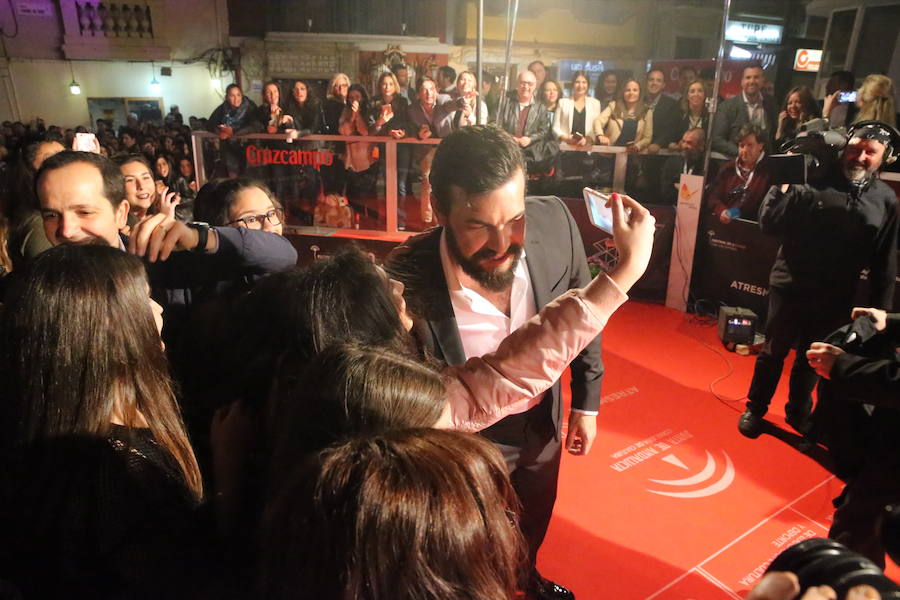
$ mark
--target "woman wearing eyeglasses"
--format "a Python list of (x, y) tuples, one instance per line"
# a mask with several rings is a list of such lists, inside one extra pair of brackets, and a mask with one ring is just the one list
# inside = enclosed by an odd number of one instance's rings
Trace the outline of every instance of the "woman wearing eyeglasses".
[(212, 226), (228, 226), (262, 230), (283, 236), (284, 209), (264, 183), (247, 178), (213, 180), (205, 185), (199, 192), (195, 202), (194, 213), (195, 220), (205, 222)]

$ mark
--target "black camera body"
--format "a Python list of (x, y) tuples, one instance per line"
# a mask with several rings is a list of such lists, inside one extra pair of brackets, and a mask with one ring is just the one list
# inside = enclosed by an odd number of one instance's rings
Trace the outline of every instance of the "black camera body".
[(795, 573), (799, 580), (802, 596), (809, 587), (827, 585), (836, 590), (838, 598), (844, 598), (850, 588), (860, 585), (868, 585), (876, 589), (884, 600), (900, 600), (900, 586), (886, 577), (880, 568), (867, 558), (830, 539), (820, 538), (813, 538), (799, 543), (782, 552), (768, 567), (767, 572), (788, 571)]
[(842, 129), (828, 129), (828, 121), (824, 119), (817, 119), (804, 124), (795, 139), (787, 143), (780, 150), (784, 153), (767, 156), (764, 160), (766, 164), (772, 184), (803, 184), (821, 180), (839, 160), (842, 152), (847, 143), (847, 136)]

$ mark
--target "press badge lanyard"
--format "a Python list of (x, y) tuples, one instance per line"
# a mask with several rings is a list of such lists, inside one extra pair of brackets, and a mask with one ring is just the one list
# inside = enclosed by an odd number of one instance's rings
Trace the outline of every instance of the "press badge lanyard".
[(761, 152), (749, 174), (745, 179), (741, 172), (740, 168), (738, 165), (739, 161), (740, 160), (736, 159), (734, 164), (736, 173), (743, 182), (743, 186), (748, 189), (749, 187), (754, 175), (756, 167), (762, 159), (764, 155), (764, 152)]

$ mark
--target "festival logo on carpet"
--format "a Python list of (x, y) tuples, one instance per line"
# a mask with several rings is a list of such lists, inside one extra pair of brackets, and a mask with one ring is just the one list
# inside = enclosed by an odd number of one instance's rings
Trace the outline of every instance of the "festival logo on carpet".
[[(649, 489), (647, 491), (655, 494), (677, 498), (699, 498), (711, 496), (725, 490), (732, 484), (735, 478), (735, 469), (731, 460), (727, 453), (723, 451), (725, 466), (724, 471), (720, 477), (714, 481), (717, 469), (716, 461), (710, 452), (706, 451), (707, 462), (704, 468), (696, 474), (685, 478), (669, 480), (649, 479), (652, 483), (677, 488), (695, 486), (710, 483), (697, 489), (682, 491), (664, 491)], [(674, 453), (663, 457), (663, 461), (685, 470), (690, 470)]]
[[(706, 463), (699, 471), (686, 477), (672, 478), (662, 478), (646, 477), (652, 486), (645, 489), (650, 493), (667, 497), (687, 499), (705, 498), (726, 491), (735, 480), (736, 472), (733, 462), (728, 454), (722, 450), (722, 460), (717, 460), (709, 450), (705, 451)], [(685, 471), (691, 470), (673, 449), (684, 442), (693, 439), (694, 435), (688, 429), (676, 432), (670, 429), (666, 429), (610, 454), (617, 461), (609, 465), (614, 471), (622, 473), (657, 457), (667, 465), (664, 472), (672, 472), (672, 466)]]

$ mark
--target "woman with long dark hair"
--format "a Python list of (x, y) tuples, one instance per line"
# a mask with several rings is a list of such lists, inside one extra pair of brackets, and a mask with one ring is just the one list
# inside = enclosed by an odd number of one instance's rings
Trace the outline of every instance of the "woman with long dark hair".
[(645, 150), (650, 145), (652, 137), (652, 113), (643, 102), (641, 84), (636, 80), (632, 79), (625, 82), (619, 91), (617, 99), (606, 107), (594, 121), (594, 130), (598, 132), (597, 143), (601, 145), (625, 146), (629, 152), (637, 153)]
[(617, 72), (613, 71), (603, 71), (598, 78), (594, 93), (594, 98), (600, 102), (601, 110), (605, 110), (608, 105), (616, 100), (620, 89), (619, 82), (619, 78)]
[(284, 212), (280, 203), (266, 185), (259, 181), (244, 177), (232, 179), (219, 179), (210, 181), (202, 187), (194, 203), (194, 217), (199, 221), (207, 223), (212, 226), (223, 226), (242, 227), (261, 230), (282, 235)]
[[(346, 170), (346, 197), (354, 206), (358, 212), (365, 212), (366, 203), (374, 199), (378, 175), (378, 163), (375, 154), (375, 146), (370, 142), (347, 142), (345, 146), (344, 163)], [(372, 126), (371, 111), (368, 95), (364, 87), (359, 84), (352, 84), (348, 93), (347, 103), (341, 115), (339, 123), (339, 131), (342, 136), (368, 136)]]
[[(408, 118), (409, 101), (400, 94), (400, 87), (395, 75), (388, 71), (381, 74), (377, 80), (376, 93), (372, 99), (369, 116), (371, 124), (369, 134), (376, 136), (386, 136), (396, 139), (401, 139), (406, 136), (409, 129)], [(409, 144), (397, 144), (397, 172), (398, 220), (401, 225), (405, 225), (405, 197), (407, 193), (407, 180), (412, 158), (412, 150)], [(384, 157), (386, 153), (382, 153), (378, 161), (383, 172), (386, 165)]]
[(806, 86), (798, 86), (791, 89), (785, 97), (784, 106), (778, 117), (778, 123), (774, 145), (776, 151), (784, 145), (793, 141), (799, 131), (800, 126), (804, 123), (819, 116), (819, 109), (811, 89)]
[(201, 476), (181, 418), (160, 337), (163, 310), (151, 300), (143, 262), (115, 247), (62, 245), (40, 254), (11, 292), (0, 328), (0, 494), (4, 535), (0, 545), (0, 576), (14, 581), (27, 597), (158, 597), (188, 595), (202, 580), (194, 551), (202, 537), (195, 512), (203, 495)]
[(215, 109), (208, 119), (207, 126), (208, 130), (217, 134), (220, 140), (226, 176), (234, 177), (242, 172), (246, 162), (241, 144), (232, 138), (237, 135), (255, 132), (259, 129), (257, 106), (243, 94), (241, 87), (233, 83), (227, 86), (225, 99), (221, 105)]
[(580, 71), (573, 75), (571, 84), (572, 90), (572, 97), (559, 99), (559, 108), (556, 112), (553, 127), (553, 132), (557, 139), (570, 145), (581, 146), (591, 145), (596, 135), (594, 128), (595, 122), (601, 111), (600, 102), (594, 98), (588, 97), (589, 81), (587, 73)]
[(298, 136), (302, 136), (320, 132), (322, 118), (322, 110), (317, 98), (307, 82), (303, 80), (296, 80), (291, 89), (291, 96), (286, 103), (286, 111), (294, 118), (293, 128)]
[(274, 600), (352, 598), (362, 600), (507, 600), (514, 597), (525, 546), (515, 524), (517, 502), (501, 455), (489, 441), (473, 435), (425, 429), (405, 429), (356, 438), (314, 454), (308, 461), (293, 465), (267, 506), (263, 527), (260, 596)]
[(39, 141), (26, 146), (18, 161), (10, 173), (11, 179), (4, 209), (9, 220), (7, 245), (11, 261), (15, 268), (22, 268), (34, 257), (52, 246), (45, 236), (40, 210), (40, 205), (34, 188), (34, 176), (46, 158), (66, 149), (58, 141)]

